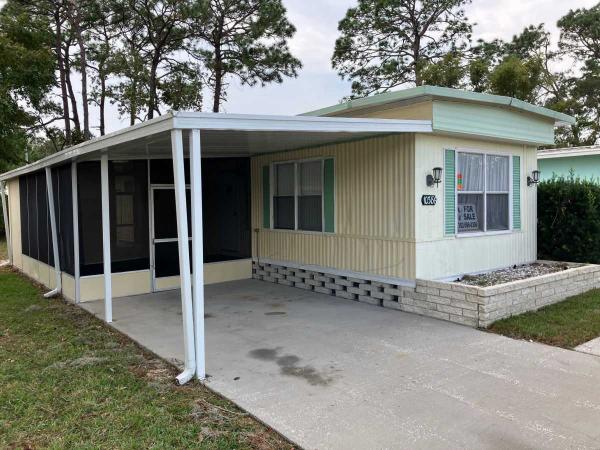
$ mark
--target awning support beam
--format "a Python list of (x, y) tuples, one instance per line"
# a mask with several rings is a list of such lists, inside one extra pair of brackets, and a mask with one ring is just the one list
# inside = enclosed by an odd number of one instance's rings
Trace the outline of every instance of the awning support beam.
[(112, 290), (111, 267), (111, 254), (110, 231), (109, 177), (108, 170), (108, 153), (104, 152), (101, 157), (101, 199), (102, 215), (103, 259), (104, 281), (104, 299), (105, 321), (111, 324), (113, 320), (112, 313)]
[(200, 129), (192, 129), (190, 133), (189, 143), (190, 147), (191, 204), (192, 224), (193, 292), (194, 325), (196, 366), (196, 377), (201, 380), (205, 379), (205, 342), (204, 319), (204, 277), (203, 270), (204, 266), (203, 247), (203, 222), (202, 199), (201, 141)]
[(74, 272), (75, 294), (75, 302), (79, 303), (81, 299), (80, 290), (80, 262), (79, 239), (78, 191), (77, 170), (77, 162), (73, 161), (71, 165), (72, 202), (73, 230)]
[(6, 195), (6, 182), (0, 182), (0, 191), (2, 206), (3, 220), (7, 245), (8, 255), (10, 264), (13, 264), (12, 243), (11, 239), (10, 226), (8, 214), (7, 202)]
[(189, 251), (189, 236), (187, 222), (186, 184), (185, 177), (182, 130), (174, 128), (171, 132), (171, 138), (174, 178), (175, 197), (178, 238), (178, 245), (180, 276), (180, 283), (182, 306), (182, 311), (184, 342), (185, 366), (184, 370), (177, 378), (177, 383), (181, 385), (186, 383), (192, 379), (196, 372), (195, 343), (191, 278)]
[(60, 293), (62, 290), (62, 282), (60, 264), (58, 242), (58, 237), (56, 219), (53, 187), (52, 176), (52, 172), (50, 167), (46, 167), (45, 170), (47, 190), (48, 208), (50, 218), (51, 236), (53, 248), (53, 252), (55, 275), (55, 289), (43, 295), (48, 298)]

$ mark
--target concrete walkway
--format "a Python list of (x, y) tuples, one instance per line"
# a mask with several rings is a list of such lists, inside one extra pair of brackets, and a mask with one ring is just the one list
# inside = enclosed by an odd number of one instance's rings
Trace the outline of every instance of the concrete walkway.
[[(506, 338), (453, 324), (254, 280), (208, 286), (206, 290), (207, 368), (210, 377), (207, 384), (305, 448), (359, 449), (394, 448), (452, 449), (457, 448), (600, 448), (600, 357)], [(164, 357), (182, 359), (181, 315), (177, 291), (114, 300), (114, 326)], [(90, 311), (102, 316), (102, 301), (82, 305)]]
[(576, 347), (575, 346), (575, 350), (580, 352), (598, 356), (600, 356), (600, 337), (598, 337), (582, 344)]

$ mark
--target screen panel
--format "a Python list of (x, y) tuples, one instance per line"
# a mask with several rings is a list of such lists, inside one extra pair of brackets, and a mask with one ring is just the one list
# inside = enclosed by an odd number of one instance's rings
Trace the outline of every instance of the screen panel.
[(109, 201), (111, 213), (111, 254), (112, 272), (118, 272), (149, 269), (150, 265), (149, 256), (149, 226), (148, 203), (148, 169), (147, 162), (142, 160), (135, 161), (109, 161), (109, 171), (110, 197)]
[(81, 276), (99, 274), (103, 273), (102, 230), (102, 219), (100, 177), (100, 161), (91, 161), (87, 162), (78, 163), (77, 168), (79, 225), (80, 272)]
[(29, 256), (29, 232), (28, 217), (29, 213), (28, 202), (28, 189), (27, 176), (21, 176), (19, 179), (20, 210), (21, 230), (21, 238), (22, 254)]

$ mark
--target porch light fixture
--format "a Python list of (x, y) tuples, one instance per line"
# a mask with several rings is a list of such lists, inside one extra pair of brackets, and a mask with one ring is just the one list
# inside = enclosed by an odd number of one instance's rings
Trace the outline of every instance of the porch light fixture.
[(432, 174), (428, 174), (426, 178), (426, 183), (429, 188), (435, 184), (437, 186), (441, 182), (442, 168), (440, 167), (436, 167), (434, 168), (433, 169)]
[(538, 170), (533, 170), (531, 174), (531, 176), (527, 176), (527, 186), (529, 186), (534, 185), (539, 183), (539, 179), (540, 171)]

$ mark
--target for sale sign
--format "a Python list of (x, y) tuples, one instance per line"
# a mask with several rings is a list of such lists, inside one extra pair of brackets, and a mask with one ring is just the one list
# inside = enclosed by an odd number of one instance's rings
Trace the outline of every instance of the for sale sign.
[(474, 231), (480, 230), (479, 222), (477, 214), (476, 207), (474, 204), (461, 204), (457, 206), (458, 221), (457, 219), (458, 229), (459, 232)]

